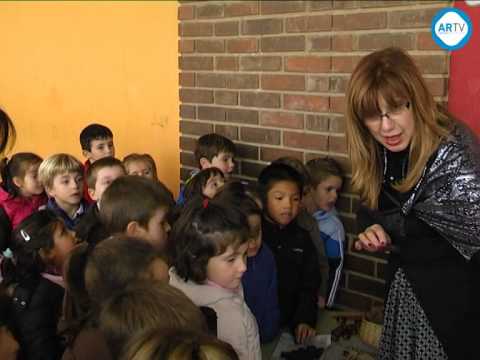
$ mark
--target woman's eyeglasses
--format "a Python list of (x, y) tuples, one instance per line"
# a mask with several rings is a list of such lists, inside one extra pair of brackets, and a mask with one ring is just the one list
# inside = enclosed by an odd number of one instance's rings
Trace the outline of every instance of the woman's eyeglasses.
[(382, 113), (365, 118), (365, 121), (369, 123), (381, 122), (384, 116), (391, 120), (395, 120), (397, 118), (402, 114), (405, 109), (410, 109), (410, 102), (406, 102), (406, 103), (399, 106), (391, 110), (384, 113)]

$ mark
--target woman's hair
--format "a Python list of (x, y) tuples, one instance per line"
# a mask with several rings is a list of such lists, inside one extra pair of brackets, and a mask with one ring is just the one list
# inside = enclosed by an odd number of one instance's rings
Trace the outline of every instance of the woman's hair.
[(317, 158), (309, 160), (306, 165), (310, 175), (312, 187), (315, 188), (322, 182), (331, 176), (335, 176), (341, 178), (343, 181), (344, 174), (342, 169), (340, 165), (337, 161), (332, 158), (326, 157), (322, 158)]
[(13, 253), (13, 259), (7, 259), (7, 262), (3, 268), (4, 272), (4, 281), (7, 286), (13, 283), (35, 281), (39, 278), (40, 274), (46, 270), (47, 265), (40, 254), (41, 250), (47, 252), (53, 249), (54, 245), (54, 233), (58, 226), (63, 226), (61, 221), (52, 210), (39, 210), (26, 218), (19, 224), (13, 234), (9, 247)]
[(382, 148), (370, 133), (365, 124), (365, 118), (381, 114), (380, 99), (384, 100), (389, 109), (395, 109), (409, 101), (412, 110), (415, 127), (409, 150), (409, 167), (407, 176), (401, 183), (395, 186), (398, 191), (405, 192), (412, 188), (419, 180), (428, 160), (443, 139), (448, 136), (453, 126), (453, 122), (445, 112), (439, 110), (420, 73), (412, 58), (401, 49), (393, 47), (374, 52), (362, 58), (352, 73), (346, 93), (347, 108), (346, 113), (346, 130), (348, 149), (352, 165), (352, 183), (354, 190), (358, 191), (362, 200), (371, 208), (377, 207), (382, 181)]
[(207, 330), (205, 320), (201, 311), (183, 292), (167, 284), (157, 281), (142, 281), (129, 285), (121, 291), (115, 294), (102, 304), (99, 316), (99, 326), (106, 339), (113, 357), (117, 358), (124, 344), (136, 334), (153, 329), (187, 329), (201, 332)]
[(185, 330), (172, 329), (163, 331), (153, 330), (141, 333), (135, 337), (127, 344), (125, 352), (121, 358), (123, 360), (138, 360), (151, 359), (174, 360), (238, 360), (239, 358), (231, 345), (216, 338), (202, 333)]
[(262, 210), (259, 204), (262, 201), (255, 185), (244, 183), (240, 181), (233, 181), (224, 185), (220, 191), (214, 197), (215, 202), (219, 202), (225, 204), (225, 206), (233, 206), (238, 208), (243, 212), (245, 216), (258, 215), (262, 215)]
[(194, 199), (184, 210), (180, 217), (176, 222), (170, 234), (173, 247), (173, 264), (178, 275), (185, 280), (191, 280), (197, 283), (203, 283), (207, 278), (207, 265), (210, 258), (224, 253), (230, 245), (235, 249), (242, 244), (248, 241), (249, 229), (246, 216), (237, 208), (230, 204), (226, 205), (209, 199)]
[(185, 203), (187, 203), (195, 197), (203, 197), (203, 190), (207, 183), (210, 178), (215, 176), (219, 176), (224, 180), (224, 175), (222, 171), (215, 167), (211, 167), (202, 170), (196, 174), (185, 183), (184, 193)]
[(12, 156), (9, 161), (6, 157), (0, 161), (0, 173), (2, 180), (2, 185), (5, 191), (9, 193), (11, 197), (16, 197), (20, 194), (20, 190), (16, 184), (14, 183), (13, 178), (16, 177), (23, 179), (25, 176), (30, 166), (42, 163), (42, 158), (33, 153), (25, 152), (23, 153), (18, 153)]
[(132, 153), (123, 158), (123, 163), (128, 175), (128, 169), (130, 164), (134, 162), (142, 162), (146, 163), (149, 167), (152, 173), (153, 177), (153, 179), (158, 180), (157, 170), (155, 162), (153, 158), (150, 154), (145, 153), (145, 154)]
[(4, 151), (10, 149), (13, 145), (15, 141), (16, 137), (16, 131), (12, 121), (6, 112), (0, 108), (0, 156), (3, 155)]
[(263, 169), (260, 174), (258, 179), (259, 191), (262, 197), (263, 206), (266, 210), (267, 206), (267, 194), (275, 184), (279, 182), (286, 181), (291, 182), (296, 184), (299, 190), (300, 195), (303, 195), (304, 179), (300, 173), (292, 167), (288, 165), (281, 163), (272, 163)]

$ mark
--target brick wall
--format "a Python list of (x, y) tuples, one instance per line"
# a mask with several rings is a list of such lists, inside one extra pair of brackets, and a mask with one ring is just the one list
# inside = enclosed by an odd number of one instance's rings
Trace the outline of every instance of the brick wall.
[[(448, 53), (438, 48), (431, 38), (430, 25), (433, 16), (440, 8), (451, 5), (446, 1), (346, 1), (329, 0), (325, 1), (181, 1), (179, 8), (180, 89), (181, 177), (185, 177), (195, 165), (193, 154), (195, 139), (204, 133), (217, 132), (234, 140), (239, 149), (237, 167), (238, 177), (254, 179), (265, 165), (280, 156), (293, 156), (305, 162), (314, 157), (328, 155), (337, 158), (349, 174), (350, 166), (346, 153), (344, 129), (344, 94), (349, 75), (360, 57), (374, 50), (393, 45), (406, 49), (412, 54), (425, 75), (428, 85), (438, 101), (447, 102)], [(384, 258), (354, 251), (352, 245), (355, 229), (355, 210), (359, 200), (351, 191), (347, 178), (346, 191), (339, 199), (338, 207), (348, 235), (348, 251), (345, 268), (345, 280), (338, 300), (343, 306), (364, 309), (383, 299)]]

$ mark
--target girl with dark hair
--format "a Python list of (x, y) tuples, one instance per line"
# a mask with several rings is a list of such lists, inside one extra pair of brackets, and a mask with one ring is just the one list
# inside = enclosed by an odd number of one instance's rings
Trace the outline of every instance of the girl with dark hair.
[(215, 167), (211, 167), (202, 170), (189, 179), (185, 185), (184, 190), (184, 203), (186, 204), (194, 198), (199, 197), (212, 199), (225, 183), (224, 173), (219, 169)]

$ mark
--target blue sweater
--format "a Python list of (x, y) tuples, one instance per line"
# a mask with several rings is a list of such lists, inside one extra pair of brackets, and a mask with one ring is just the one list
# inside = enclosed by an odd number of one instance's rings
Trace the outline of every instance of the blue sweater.
[(279, 312), (277, 285), (277, 278), (275, 260), (273, 254), (266, 244), (262, 244), (256, 256), (247, 258), (247, 269), (242, 278), (242, 283), (244, 290), (245, 301), (255, 317), (258, 325), (260, 338), (262, 343), (268, 342), (274, 339), (279, 330), (280, 310)]

